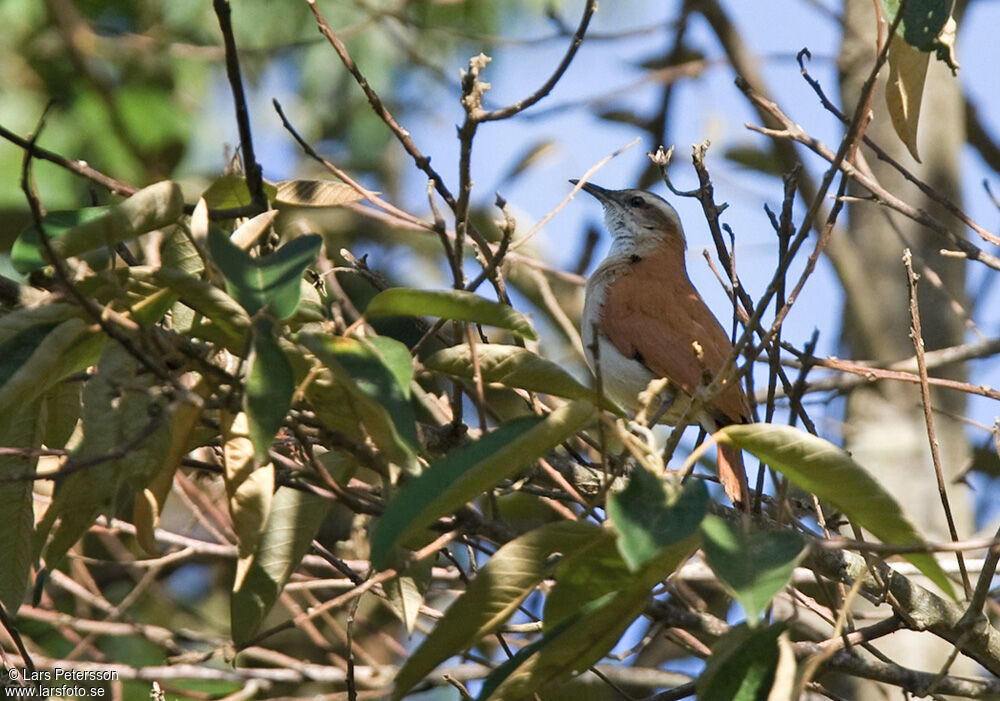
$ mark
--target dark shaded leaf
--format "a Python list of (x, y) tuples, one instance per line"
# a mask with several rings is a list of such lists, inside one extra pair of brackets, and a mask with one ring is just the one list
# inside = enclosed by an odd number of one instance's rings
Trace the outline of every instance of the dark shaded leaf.
[[(908, 0), (905, 5), (903, 18), (897, 31), (908, 44), (922, 51), (928, 52), (936, 48), (936, 40), (944, 28), (952, 12), (953, 0)], [(890, 24), (895, 19), (901, 4), (900, 0), (881, 0), (886, 11), (887, 19)]]
[[(32, 540), (34, 528), (34, 516), (32, 504), (33, 482), (29, 479), (13, 479), (34, 473), (38, 458), (8, 454), (0, 456), (0, 502), (3, 506), (3, 517), (0, 521), (0, 574), (0, 601), (10, 617), (15, 615), (27, 591), (32, 561)], [(31, 449), (41, 446), (44, 419), (40, 416), (41, 402), (34, 401), (17, 408), (0, 412), (0, 445), (5, 447)]]
[[(410, 389), (408, 381), (404, 388), (400, 381), (403, 377), (401, 349), (388, 339), (377, 346), (354, 338), (301, 334), (297, 339), (328, 368), (342, 393), (332, 399), (338, 404), (334, 408), (317, 406), (317, 411), (325, 412), (332, 411), (347, 412), (345, 418), (363, 426), (388, 460), (411, 469), (415, 464), (414, 452), (417, 442), (413, 409), (408, 399)], [(323, 382), (323, 378), (317, 377), (316, 384)], [(394, 372), (383, 358), (388, 358)]]
[(283, 245), (276, 251), (265, 256), (253, 257), (230, 241), (229, 237), (217, 229), (210, 229), (208, 236), (208, 244), (213, 260), (226, 278), (228, 292), (253, 317), (266, 306), (276, 318), (285, 319), (293, 314), (300, 298), (302, 272), (313, 262), (322, 244), (322, 237), (316, 234), (301, 236)]
[(733, 628), (714, 645), (706, 668), (697, 680), (697, 698), (707, 701), (766, 701), (773, 683), (779, 658), (778, 638), (785, 629), (784, 625), (776, 625), (755, 631), (745, 626)]
[(273, 334), (272, 323), (260, 319), (255, 325), (253, 348), (247, 380), (245, 397), (247, 414), (249, 421), (249, 433), (257, 459), (262, 463), (268, 461), (268, 448), (284, 422), (286, 413), (290, 407), (295, 385), (292, 367)]
[(683, 489), (676, 491), (672, 497), (668, 494), (664, 481), (643, 468), (639, 467), (633, 470), (626, 489), (611, 495), (608, 502), (608, 513), (618, 533), (618, 549), (630, 569), (634, 571), (660, 554), (663, 548), (683, 540), (695, 533), (707, 513), (709, 498), (708, 490), (701, 480), (691, 480)]
[(702, 547), (709, 565), (744, 607), (749, 625), (754, 627), (774, 595), (787, 584), (796, 566), (806, 553), (807, 544), (803, 536), (790, 530), (748, 533), (735, 529), (718, 517), (708, 516), (701, 525), (703, 537)]

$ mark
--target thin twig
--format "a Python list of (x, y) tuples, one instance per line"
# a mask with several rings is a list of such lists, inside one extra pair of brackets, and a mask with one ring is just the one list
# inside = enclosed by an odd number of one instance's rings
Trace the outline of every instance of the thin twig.
[(597, 0), (587, 0), (579, 25), (571, 38), (570, 44), (563, 58), (546, 82), (528, 97), (511, 104), (505, 107), (481, 113), (476, 116), (478, 122), (496, 121), (511, 117), (533, 105), (548, 95), (565, 73), (582, 43), (591, 19), (597, 8)]
[[(920, 380), (921, 398), (930, 450), (938, 488), (951, 539), (957, 542), (958, 534), (948, 497), (934, 424), (927, 370), (924, 354), (924, 350), (917, 293), (917, 276), (913, 269), (910, 249), (906, 249), (902, 257), (906, 269), (909, 292), (909, 310), (911, 318), (911, 336), (915, 350)], [(961, 553), (956, 553), (966, 597), (971, 597), (972, 590), (967, 570)]]
[(253, 145), (246, 98), (242, 80), (237, 49), (231, 21), (231, 8), (228, 0), (213, 0), (213, 7), (218, 19), (224, 42), (226, 71), (233, 96), (243, 158), (243, 167), (246, 177), (254, 214), (266, 211), (269, 206), (263, 187), (263, 179), (261, 167), (256, 158)]

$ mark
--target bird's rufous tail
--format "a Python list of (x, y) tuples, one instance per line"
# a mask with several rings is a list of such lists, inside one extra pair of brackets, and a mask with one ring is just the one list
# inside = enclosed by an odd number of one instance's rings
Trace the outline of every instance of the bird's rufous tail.
[(747, 477), (741, 451), (734, 446), (719, 443), (717, 455), (718, 471), (721, 483), (726, 493), (736, 506), (744, 510), (749, 509), (749, 489)]

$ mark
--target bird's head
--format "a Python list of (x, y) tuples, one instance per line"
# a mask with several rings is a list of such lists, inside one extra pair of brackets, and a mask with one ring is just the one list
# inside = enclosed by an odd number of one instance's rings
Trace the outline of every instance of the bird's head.
[[(609, 190), (588, 182), (581, 188), (601, 202), (604, 208), (606, 225), (613, 238), (612, 251), (631, 252), (640, 252), (669, 243), (680, 246), (682, 251), (686, 244), (682, 227), (677, 211), (659, 195), (637, 189)], [(578, 180), (569, 180), (575, 185)]]

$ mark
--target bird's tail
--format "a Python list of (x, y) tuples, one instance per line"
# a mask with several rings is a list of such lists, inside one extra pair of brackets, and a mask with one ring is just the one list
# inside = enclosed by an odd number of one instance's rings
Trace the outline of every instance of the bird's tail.
[(744, 510), (749, 509), (749, 489), (747, 477), (741, 451), (734, 446), (720, 443), (718, 445), (717, 459), (720, 481), (726, 493), (736, 506)]

